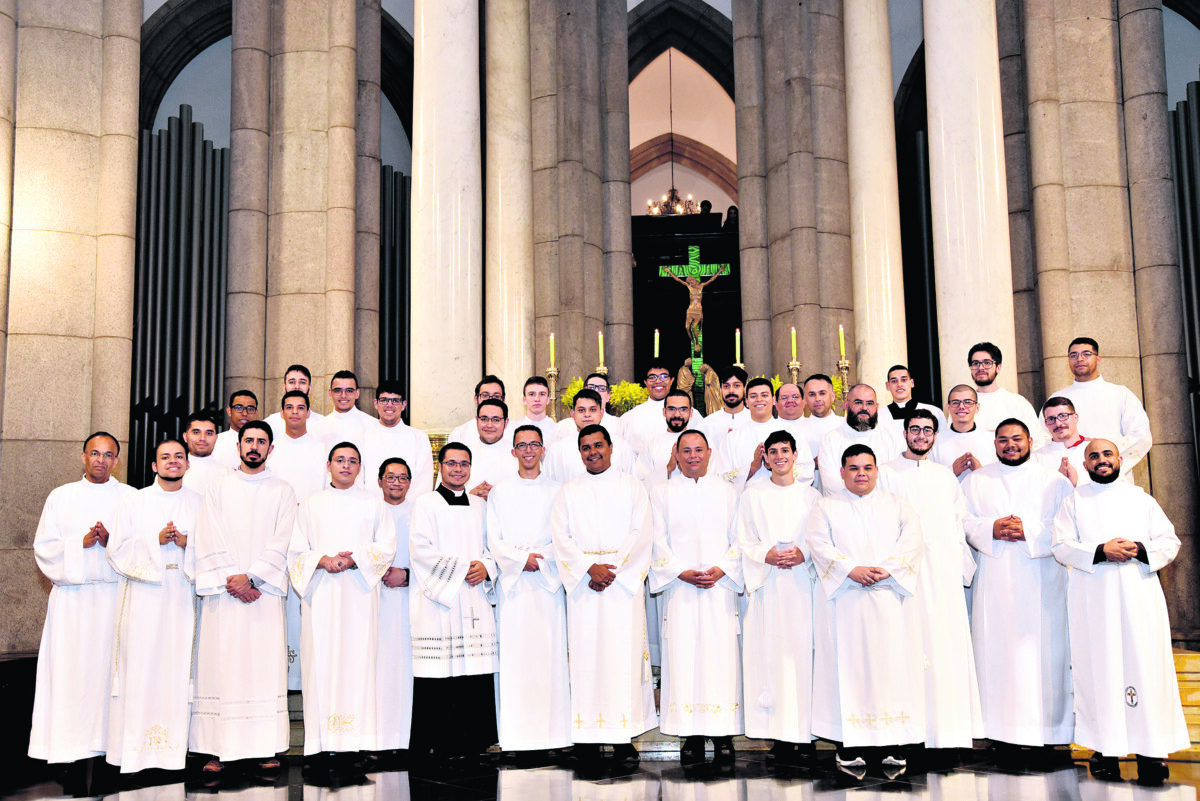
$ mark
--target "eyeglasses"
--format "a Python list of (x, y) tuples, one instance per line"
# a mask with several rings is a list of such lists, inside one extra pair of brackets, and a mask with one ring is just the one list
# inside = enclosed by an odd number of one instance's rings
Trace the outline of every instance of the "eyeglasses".
[(237, 404), (230, 407), (232, 411), (236, 412), (240, 414), (245, 413), (253, 413), (257, 411), (258, 407), (255, 405), (249, 405)]
[(955, 399), (948, 401), (948, 406), (955, 408), (969, 409), (979, 405), (977, 401), (969, 399)]
[(384, 483), (390, 485), (397, 485), (411, 482), (411, 478), (407, 476), (403, 476), (392, 474), (388, 474), (383, 477)]
[(1055, 423), (1064, 423), (1068, 422), (1070, 418), (1077, 413), (1061, 413), (1057, 415), (1049, 415), (1044, 418), (1044, 421), (1047, 426), (1053, 425)]
[(377, 398), (376, 402), (382, 406), (398, 406), (402, 404), (403, 400), (399, 398), (388, 397), (384, 398)]
[(104, 452), (100, 452), (96, 450), (88, 451), (88, 456), (93, 459), (100, 458), (111, 460), (117, 459), (117, 454), (109, 451)]
[(478, 416), (477, 420), (483, 423), (488, 424), (497, 425), (504, 422), (505, 418), (492, 416)]
[(1090, 359), (1096, 355), (1093, 351), (1086, 350), (1084, 351), (1074, 352), (1068, 354), (1068, 359), (1072, 361), (1086, 360)]
[(516, 444), (514, 447), (517, 451), (524, 452), (535, 452), (541, 450), (543, 446), (541, 442), (524, 442)]
[(348, 395), (352, 395), (357, 392), (358, 392), (358, 388), (334, 388), (330, 390), (332, 394), (337, 396)]
[(936, 432), (932, 426), (920, 426), (912, 425), (907, 428), (907, 431), (914, 436), (920, 435), (931, 436)]
[(480, 400), (494, 399), (495, 400), (503, 400), (503, 393), (497, 392), (487, 392), (481, 391), (475, 396)]
[(454, 469), (456, 468), (471, 467), (471, 461), (446, 461), (441, 463), (443, 466)]
[(996, 366), (998, 363), (990, 359), (984, 360), (974, 360), (969, 362), (969, 367), (973, 369), (982, 367), (985, 368), (990, 368)]
[(660, 381), (670, 380), (670, 375), (667, 373), (651, 373), (646, 376), (647, 380)]
[(584, 387), (587, 389), (595, 391), (599, 393), (604, 393), (609, 391), (609, 387), (607, 385), (595, 384), (589, 384)]

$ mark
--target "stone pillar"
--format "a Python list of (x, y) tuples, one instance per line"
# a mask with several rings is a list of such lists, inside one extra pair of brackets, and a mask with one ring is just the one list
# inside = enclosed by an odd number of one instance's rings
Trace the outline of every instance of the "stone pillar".
[(533, 197), (532, 201), (534, 285), (534, 371), (542, 375), (549, 365), (549, 335), (559, 331), (560, 296), (558, 266), (558, 192), (557, 173), (558, 151), (557, 58), (557, 0), (529, 0), (529, 16), (530, 86), (532, 129), (531, 148)]
[(482, 341), (482, 192), (478, 56), (479, 48), (479, 20), (477, 0), (418, 0), (415, 11), (415, 51), (413, 149), (411, 307), (420, 316), (411, 323), (412, 376), (439, 376), (439, 381), (418, 380), (411, 388), (412, 425), (428, 430), (447, 429), (472, 416), (472, 392), (481, 370), (480, 345)]
[(861, 378), (876, 387), (886, 382), (886, 371), (893, 364), (907, 362), (907, 357), (893, 104), (889, 22), (887, 0), (861, 0), (844, 5), (844, 26), (852, 278), (855, 325), (851, 360), (857, 361)]
[[(819, 272), (817, 268), (817, 238), (814, 177), (811, 43), (810, 16), (807, 10), (799, 7), (793, 12), (794, 22), (788, 29), (787, 49), (789, 53), (787, 87), (789, 148), (788, 159), (789, 204), (791, 215), (791, 292), (793, 307), (792, 317), (798, 333), (798, 358), (807, 374), (820, 367), (821, 318)], [(790, 324), (783, 357), (777, 360), (783, 370), (790, 359)]]
[[(356, 180), (357, 146), (356, 120), (357, 76), (357, 0), (327, 0), (328, 36), (327, 76), (324, 83), (318, 83), (327, 93), (326, 171), (325, 178), (327, 196), (325, 212), (326, 243), (324, 273), (325, 333), (324, 343), (325, 387), (336, 371), (353, 367), (356, 362), (355, 339), (356, 317), (356, 201), (358, 188)], [(369, 409), (376, 377), (366, 376), (359, 379), (359, 386), (368, 389), (357, 403)], [(286, 357), (277, 367), (273, 362), (268, 365), (280, 380), (289, 361)], [(375, 181), (375, 200), (378, 204), (378, 181)], [(312, 80), (305, 67), (306, 78)]]
[[(7, 349), (9, 268), (11, 253), (10, 245), (12, 229), (13, 143), (14, 139), (17, 47), (16, 42), (17, 21), (16, 0), (1, 0), (0, 5), (0, 376), (5, 375), (5, 358)], [(4, 390), (0, 386), (0, 422), (3, 422)]]
[(1005, 355), (1005, 366), (999, 377), (1002, 387), (1016, 392), (1019, 367), (1017, 363), (1004, 153), (1003, 147), (995, 6), (990, 3), (962, 3), (951, 0), (923, 0), (929, 123), (929, 140), (937, 309), (943, 388), (968, 378), (967, 349), (982, 338), (994, 342)]
[(381, 16), (379, 0), (358, 0), (357, 35), (357, 94), (355, 132), (356, 136), (356, 196), (355, 285), (354, 368), (364, 395), (372, 395), (380, 380), (399, 377), (379, 375), (379, 303), (381, 212), (380, 206), (381, 140)]
[[(602, 155), (602, 129), (600, 61), (599, 0), (567, 0), (563, 10), (570, 10), (562, 22), (569, 25), (572, 18), (578, 27), (578, 73), (580, 134), (579, 151), (582, 181), (574, 189), (579, 193), (583, 240), (583, 298), (584, 330), (581, 375), (591, 371), (599, 362), (597, 334), (605, 328), (605, 306), (604, 221), (601, 189)], [(625, 377), (616, 373), (605, 347), (609, 378), (615, 383)], [(569, 115), (570, 107), (563, 107), (562, 112)], [(560, 280), (569, 277), (570, 272), (560, 275)]]
[[(789, 350), (790, 328), (794, 319), (794, 305), (792, 295), (792, 268), (789, 151), (790, 145), (787, 82), (792, 60), (803, 56), (790, 48), (795, 15), (804, 12), (798, 5), (778, 0), (765, 0), (762, 5), (762, 29), (764, 150), (766, 173), (766, 225), (768, 260), (770, 326), (767, 362), (760, 367), (751, 367), (749, 373), (771, 375), (783, 372)], [(730, 332), (724, 329), (718, 333), (723, 338)]]
[[(630, 173), (628, 40), (627, 3), (623, 0), (599, 0), (601, 103), (601, 199), (603, 218), (606, 354), (612, 377), (637, 381), (634, 362), (633, 293)], [(641, 332), (644, 338), (651, 332)]]
[(761, 0), (732, 0), (736, 99), (735, 113), (739, 209), (739, 238), (743, 347), (743, 360), (753, 374), (765, 371), (771, 360), (771, 316), (766, 214), (766, 159), (764, 145), (764, 80)]
[[(225, 397), (220, 399), (223, 406), (229, 392), (248, 387), (264, 398), (266, 324), (269, 131), (271, 0), (233, 0), (231, 58), (230, 193), (225, 362)], [(314, 408), (322, 408), (320, 400), (314, 396)]]
[[(529, 37), (529, 0), (485, 0), (486, 150), (486, 179), (485, 318), (486, 323), (484, 372), (501, 376), (511, 386), (517, 388), (533, 371), (534, 272), (532, 215), (533, 211)], [(518, 394), (515, 388), (510, 394), (515, 403)]]
[(1149, 455), (1153, 493), (1174, 524), (1183, 545), (1176, 561), (1163, 573), (1173, 630), (1183, 639), (1200, 640), (1200, 606), (1196, 592), (1198, 568), (1195, 538), (1198, 515), (1194, 439), (1186, 415), (1180, 414), (1181, 387), (1187, 387), (1187, 376), (1172, 176), (1170, 162), (1161, 0), (1121, 0), (1118, 5), (1124, 127), (1132, 230), (1134, 279), (1144, 401), (1156, 441)]

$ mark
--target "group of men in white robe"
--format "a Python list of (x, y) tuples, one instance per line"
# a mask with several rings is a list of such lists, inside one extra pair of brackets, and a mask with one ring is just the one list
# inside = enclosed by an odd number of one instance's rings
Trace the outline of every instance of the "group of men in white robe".
[[(377, 419), (356, 409), (357, 380), (343, 371), (330, 384), (334, 411), (324, 419), (310, 410), (307, 369), (290, 367), (278, 419), (258, 423), (253, 393), (235, 392), (227, 410), (237, 435), (238, 468), (210, 468), (222, 440), (202, 417), (189, 420), (181, 443), (163, 442), (154, 456), (158, 481), (126, 506), (146, 523), (112, 519), (124, 488), (109, 477), (116, 441), (101, 432), (85, 442), (83, 490), (110, 485), (79, 548), (43, 544), (38, 562), (58, 588), (123, 583), (121, 611), (88, 635), (107, 642), (113, 698), (107, 724), (109, 761), (131, 770), (177, 763), (189, 747), (222, 760), (251, 759), (273, 768), (287, 741), (285, 661), (270, 654), (299, 651), (305, 710), (305, 754), (407, 749), (423, 754), (461, 759), (498, 740), (505, 751), (539, 752), (573, 745), (576, 759), (595, 759), (606, 742), (619, 760), (637, 760), (632, 738), (655, 726), (684, 738), (681, 761), (700, 763), (709, 737), (718, 761), (733, 759), (733, 734), (776, 740), (769, 758), (791, 765), (812, 758), (814, 737), (836, 741), (838, 768), (861, 777), (868, 759), (879, 756), (886, 776), (904, 772), (908, 744), (967, 749), (980, 736), (1013, 747), (1095, 742), (1094, 774), (1113, 775), (1114, 754), (1137, 753), (1141, 775), (1166, 776), (1162, 757), (1187, 745), (1170, 658), (1166, 610), (1156, 577), (1180, 546), (1158, 505), (1122, 475), (1122, 445), (1136, 462), (1150, 449), (1149, 426), (1132, 393), (1099, 379), (1099, 346), (1085, 337), (1071, 343), (1069, 359), (1077, 381), (1044, 405), (1044, 430), (1025, 399), (995, 387), (1002, 354), (988, 342), (970, 349), (972, 382), (949, 391), (946, 416), (912, 398), (913, 380), (903, 365), (889, 369), (887, 407), (866, 384), (847, 391), (844, 418), (833, 413), (833, 381), (821, 374), (777, 389), (733, 366), (720, 371), (723, 408), (703, 418), (660, 365), (646, 371), (649, 400), (621, 417), (608, 413), (608, 378), (590, 374), (563, 422), (550, 421), (546, 380), (533, 376), (522, 387), (526, 416), (510, 427), (502, 380), (486, 375), (475, 389), (476, 412), (443, 447), (436, 492), (428, 436), (403, 424), (400, 387), (384, 382), (376, 392)], [(138, 591), (149, 585), (184, 619), (191, 581), (201, 601), (194, 673), (160, 698), (123, 688), (144, 685), (129, 639), (156, 629), (139, 618)], [(68, 762), (106, 751), (102, 738), (58, 751), (52, 711), (35, 719), (32, 756)], [(80, 624), (53, 593), (38, 673), (60, 662), (48, 648)], [(183, 744), (178, 723), (137, 728), (160, 708), (185, 709)], [(651, 662), (662, 665), (661, 714), (655, 711)], [(69, 504), (51, 494), (42, 527), (57, 528), (53, 515)], [(106, 513), (134, 543), (108, 542)], [(1086, 667), (1068, 660), (1069, 647), (1097, 655)], [(85, 552), (96, 544), (109, 547), (107, 566)], [(284, 596), (300, 609), (282, 630)], [(228, 664), (230, 642), (247, 644), (233, 664)], [(130, 757), (111, 744), (137, 742)], [(202, 478), (205, 500), (187, 488)], [(1050, 438), (1032, 461), (1031, 444)], [(1119, 591), (1120, 603), (1094, 603)]]

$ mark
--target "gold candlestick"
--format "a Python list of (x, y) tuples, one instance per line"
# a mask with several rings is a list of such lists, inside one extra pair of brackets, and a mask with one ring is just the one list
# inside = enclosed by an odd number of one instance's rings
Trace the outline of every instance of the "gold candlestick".
[(552, 419), (558, 422), (558, 408), (557, 404), (558, 396), (558, 385), (559, 370), (556, 366), (552, 365), (547, 369), (547, 377), (549, 385), (549, 404), (550, 408), (549, 412)]
[(595, 368), (594, 372), (601, 375), (608, 376), (608, 367), (602, 362)]
[(850, 363), (848, 359), (842, 358), (837, 363), (837, 367), (841, 381), (838, 395), (838, 399), (842, 401), (844, 410), (844, 401), (848, 388), (847, 386), (849, 373)]
[(791, 383), (799, 386), (799, 379), (802, 363), (794, 359), (789, 361), (787, 367), (791, 379)]

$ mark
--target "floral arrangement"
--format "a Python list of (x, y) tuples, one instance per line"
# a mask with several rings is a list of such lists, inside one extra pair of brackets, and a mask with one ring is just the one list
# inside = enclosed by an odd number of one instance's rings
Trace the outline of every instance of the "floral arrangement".
[[(621, 381), (610, 388), (610, 403), (618, 415), (626, 412), (648, 399), (648, 391), (641, 385), (625, 381)], [(565, 410), (570, 410), (575, 396), (584, 386), (583, 377), (576, 377), (560, 390), (560, 400)]]
[[(777, 393), (783, 382), (778, 374), (776, 374), (770, 378), (773, 393)], [(765, 378), (765, 375), (760, 375), (758, 376), (753, 376), (750, 378)]]
[(565, 409), (569, 411), (572, 407), (574, 396), (583, 388), (584, 382), (582, 377), (575, 377), (566, 385), (560, 389), (559, 394), (560, 401)]

